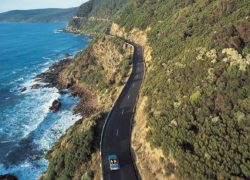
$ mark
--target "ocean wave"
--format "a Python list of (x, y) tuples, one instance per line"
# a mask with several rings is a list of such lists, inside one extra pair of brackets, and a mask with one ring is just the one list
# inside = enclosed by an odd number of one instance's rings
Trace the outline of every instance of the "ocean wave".
[[(65, 52), (72, 54), (72, 52), (83, 47), (88, 42), (82, 42), (80, 37), (76, 42), (74, 37), (60, 38), (56, 35), (53, 35), (54, 26), (49, 28), (49, 32), (41, 28), (36, 28), (40, 25), (32, 26), (30, 24), (26, 31), (21, 31), (27, 36), (20, 36), (20, 32), (13, 29), (14, 35), (7, 38), (6, 41), (12, 49), (2, 57), (5, 63), (1, 67), (0, 83), (2, 90), (7, 91), (0, 94), (4, 97), (1, 102), (0, 111), (1, 115), (0, 120), (0, 174), (13, 173), (17, 175), (20, 180), (33, 180), (42, 175), (47, 168), (48, 163), (44, 158), (44, 154), (65, 131), (81, 117), (73, 114), (72, 109), (79, 99), (71, 97), (69, 94), (60, 94), (58, 89), (54, 88), (44, 88), (42, 82), (38, 79), (33, 79), (38, 74), (45, 71), (54, 63), (62, 59)], [(50, 112), (49, 108), (55, 99), (61, 99), (62, 106), (59, 112), (55, 113)], [(37, 89), (31, 89), (34, 84), (39, 84), (42, 86)], [(37, 31), (34, 37), (33, 28)], [(14, 34), (22, 39), (17, 40)], [(39, 41), (34, 41), (36, 37)], [(47, 43), (49, 40), (51, 43)], [(7, 48), (1, 48), (4, 50)]]
[[(2, 164), (5, 166), (0, 167), (0, 173), (13, 173), (17, 175), (20, 180), (26, 179), (28, 174), (31, 173), (35, 175), (34, 178), (40, 176), (47, 166), (47, 162), (43, 160), (44, 153), (50, 149), (55, 141), (71, 126), (78, 120), (82, 117), (81, 116), (73, 114), (72, 110), (78, 99), (77, 97), (73, 97), (68, 94), (59, 95), (57, 88), (43, 88), (34, 90), (30, 93), (31, 95), (24, 101), (29, 104), (26, 104), (22, 102), (19, 106), (14, 107), (14, 111), (17, 111), (17, 116), (13, 117), (9, 117), (10, 119), (10, 127), (4, 127), (12, 132), (19, 131), (20, 127), (25, 132), (20, 137), (18, 145), (13, 147), (6, 155), (6, 164)], [(53, 113), (48, 110), (54, 99), (59, 99), (62, 103), (62, 107), (58, 113)], [(1, 143), (8, 143), (8, 140), (5, 140)], [(18, 125), (17, 119), (21, 120)], [(22, 119), (18, 119), (22, 117), (21, 116), (25, 117)], [(12, 137), (18, 136), (13, 134)], [(19, 110), (21, 106), (23, 109)]]
[(0, 164), (0, 174), (9, 174), (9, 173), (17, 175), (20, 180), (30, 180), (34, 179), (34, 180), (43, 174), (43, 173), (46, 169), (47, 165), (47, 161), (45, 159), (41, 159), (35, 163), (31, 161), (26, 161), (16, 165), (15, 166), (7, 167), (2, 164)]
[(1, 144), (3, 144), (12, 142), (14, 142), (10, 140), (6, 140), (4, 141), (0, 141)]
[[(50, 58), (46, 57), (42, 57), (42, 59), (47, 60), (53, 60)], [(47, 63), (47, 62), (46, 61), (46, 63)]]

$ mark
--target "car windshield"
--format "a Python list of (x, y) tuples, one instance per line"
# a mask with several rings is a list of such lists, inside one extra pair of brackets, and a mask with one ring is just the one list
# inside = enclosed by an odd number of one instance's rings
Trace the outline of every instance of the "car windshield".
[(117, 160), (115, 159), (111, 159), (110, 162), (112, 164), (117, 164)]

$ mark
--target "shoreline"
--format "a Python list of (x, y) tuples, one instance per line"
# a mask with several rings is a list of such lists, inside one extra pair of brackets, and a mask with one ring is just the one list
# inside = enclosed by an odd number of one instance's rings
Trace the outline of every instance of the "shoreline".
[[(78, 137), (81, 132), (89, 133), (94, 131), (94, 134), (98, 133), (100, 137), (105, 119), (103, 116), (99, 118), (99, 113), (105, 114), (108, 112), (119, 94), (124, 87), (124, 79), (128, 79), (132, 70), (132, 66), (130, 63), (131, 57), (134, 53), (134, 47), (128, 46), (126, 42), (121, 40), (119, 45), (112, 36), (105, 37), (98, 39), (97, 46), (90, 45), (90, 49), (80, 54), (69, 60), (60, 61), (52, 66), (45, 72), (37, 76), (41, 79), (41, 80), (48, 83), (48, 86), (52, 86), (56, 87), (60, 90), (69, 89), (73, 96), (78, 96), (80, 100), (75, 107), (73, 111), (83, 115), (83, 118), (77, 122), (68, 130), (67, 135), (63, 136), (58, 143), (47, 155), (50, 164), (49, 171), (45, 172), (41, 179), (52, 175), (50, 170), (56, 167), (54, 163), (59, 159), (64, 159), (61, 153), (69, 153), (67, 152), (75, 153), (76, 149), (62, 149), (65, 144), (64, 142), (69, 141), (71, 138), (76, 140), (75, 136)], [(94, 57), (98, 57), (100, 62), (99, 66), (106, 65), (109, 73), (113, 76), (115, 67), (116, 72), (121, 74), (119, 77), (117, 74), (117, 79), (113, 80), (110, 76), (106, 75), (110, 83), (105, 92), (102, 87), (98, 87), (98, 81), (94, 87), (89, 81), (81, 80), (81, 76), (85, 74), (88, 78), (88, 74), (83, 73), (89, 73), (85, 68), (92, 69), (95, 64), (89, 64), (88, 60)], [(90, 159), (100, 159), (99, 153), (95, 153), (90, 149), (91, 153), (90, 157), (88, 157), (85, 163), (90, 163), (84, 168), (89, 168), (88, 170), (94, 171), (100, 176), (99, 170), (92, 169), (96, 164)], [(89, 139), (88, 146), (99, 151), (100, 138), (94, 139), (97, 137), (93, 137), (93, 139)], [(104, 61), (102, 53), (107, 51), (108, 55), (104, 57), (115, 62), (109, 66), (102, 61)], [(85, 137), (83, 139), (71, 142), (67, 145), (77, 146), (80, 142), (85, 144)], [(91, 129), (85, 129), (86, 124), (84, 122), (88, 123), (88, 120), (93, 123), (91, 126), (87, 125), (87, 127), (91, 127)], [(117, 67), (122, 62), (127, 62), (126, 67)], [(117, 47), (117, 43), (122, 50), (125, 50), (121, 52)], [(74, 171), (79, 170), (80, 169), (74, 166)], [(78, 128), (80, 128), (76, 133), (72, 133)], [(81, 163), (75, 160), (76, 163)], [(117, 61), (113, 59), (115, 57)]]
[(74, 34), (80, 34), (88, 36), (90, 38), (92, 38), (98, 34), (94, 33), (86, 33), (78, 31), (71, 30), (66, 28), (62, 29), (58, 29), (57, 32), (69, 33)]
[[(89, 89), (85, 88), (81, 88), (77, 86), (75, 82), (65, 83), (65, 79), (61, 79), (60, 73), (69, 66), (74, 59), (75, 57), (71, 58), (73, 59), (69, 58), (63, 59), (49, 67), (49, 69), (35, 76), (34, 80), (35, 79), (40, 80), (38, 81), (42, 82), (46, 84), (42, 87), (49, 88), (53, 88), (54, 87), (58, 89), (60, 94), (64, 94), (66, 90), (69, 90), (69, 92), (72, 96), (76, 96), (79, 97), (79, 101), (75, 106), (73, 110), (73, 114), (79, 114), (83, 117), (81, 118), (86, 118), (96, 112), (96, 109), (91, 102), (92, 96)], [(32, 86), (36, 88), (37, 88), (41, 87), (38, 83)]]
[[(70, 88), (67, 84), (63, 84), (63, 82), (60, 78), (60, 73), (66, 68), (74, 61), (76, 56), (71, 56), (68, 58), (60, 58), (54, 59), (54, 63), (51, 58), (51, 60), (45, 60), (45, 62), (49, 62), (49, 64), (37, 68), (36, 72), (34, 72), (31, 76), (30, 73), (24, 72), (24, 77), (26, 74), (30, 77), (26, 79), (19, 83), (15, 89), (16, 93), (21, 96), (28, 96), (33, 95), (33, 92), (42, 93), (46, 94), (45, 96), (50, 97), (45, 99), (46, 103), (45, 106), (45, 110), (41, 107), (38, 106), (37, 109), (42, 109), (42, 113), (44, 112), (48, 114), (50, 113), (54, 113), (53, 111), (47, 112), (47, 108), (52, 105), (50, 100), (54, 100), (54, 97), (61, 101), (61, 102), (66, 104), (63, 108), (59, 109), (60, 113), (54, 116), (59, 117), (53, 121), (60, 119), (61, 115), (64, 116), (63, 125), (72, 123), (67, 129), (81, 120), (86, 118), (94, 113), (95, 109), (92, 104), (88, 104), (92, 97), (89, 95), (88, 91), (78, 87), (74, 83)], [(71, 116), (67, 116), (67, 114), (64, 114), (65, 108), (68, 108), (67, 100), (77, 96), (79, 99), (72, 104), (74, 107), (69, 109)], [(21, 177), (24, 173), (19, 173), (15, 166), (10, 168), (12, 172)], [(47, 89), (52, 91), (50, 88), (54, 88), (53, 93), (57, 95), (52, 98), (47, 93)], [(7, 169), (5, 172), (5, 168), (3, 165), (3, 171), (1, 175), (9, 175)], [(91, 39), (87, 36), (80, 39), (84, 38), (88, 39), (87, 44), (89, 46)], [(79, 49), (79, 52), (83, 50), (82, 46), (76, 46), (76, 50)], [(77, 119), (71, 120), (72, 115), (79, 115)], [(65, 135), (65, 131), (53, 143), (55, 143), (64, 135)], [(40, 98), (39, 94), (38, 96), (34, 96), (34, 101)], [(79, 41), (81, 45), (85, 44), (85, 40)], [(42, 120), (46, 123), (48, 123), (47, 118)], [(66, 97), (66, 95), (68, 99), (64, 101), (64, 97)], [(42, 158), (45, 159), (45, 153)], [(71, 53), (75, 54), (72, 49)], [(31, 116), (27, 118), (31, 119)], [(40, 122), (36, 124), (40, 125)], [(48, 150), (51, 150), (51, 146)], [(30, 111), (31, 113), (34, 111)]]
[[(60, 77), (60, 73), (70, 65), (72, 61), (74, 61), (77, 54), (75, 56), (69, 57), (64, 58), (53, 64), (44, 72), (42, 72), (35, 76), (33, 79), (37, 79), (42, 82), (47, 84), (43, 87), (51, 88), (56, 87), (59, 91), (60, 95), (65, 93), (65, 90), (69, 90), (69, 92), (72, 96), (76, 96), (79, 97), (79, 101), (75, 106), (73, 110), (73, 114), (79, 114), (84, 118), (88, 118), (98, 110), (92, 105), (91, 100), (93, 96), (90, 89), (81, 87), (78, 87), (75, 82), (65, 83), (65, 80)], [(83, 33), (70, 30), (66, 28), (62, 29), (58, 29), (57, 32), (61, 33), (65, 33), (76, 34), (84, 35), (91, 39), (95, 36), (96, 36), (96, 33)], [(36, 84), (32, 86), (35, 88), (40, 88), (40, 84)], [(82, 51), (82, 48), (81, 50), (78, 51)]]

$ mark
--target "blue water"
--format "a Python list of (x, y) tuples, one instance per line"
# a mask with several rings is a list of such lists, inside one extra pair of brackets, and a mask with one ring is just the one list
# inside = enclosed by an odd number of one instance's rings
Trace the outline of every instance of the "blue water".
[[(66, 24), (26, 23), (0, 23), (0, 174), (13, 173), (17, 175), (20, 180), (28, 180), (37, 179), (46, 170), (48, 163), (44, 158), (45, 152), (49, 150), (53, 144), (66, 130), (69, 127), (81, 117), (72, 114), (72, 110), (78, 99), (70, 96), (69, 94), (60, 95), (57, 88), (47, 88), (31, 89), (32, 85), (40, 82), (33, 78), (38, 74), (46, 70), (49, 66), (63, 58), (64, 53), (74, 54), (88, 45), (90, 40), (86, 36), (63, 33), (57, 33), (55, 29), (63, 28)], [(53, 101), (59, 98), (62, 102), (62, 109), (57, 113), (50, 113), (49, 108)], [(23, 92), (19, 92), (22, 87), (28, 88)]]

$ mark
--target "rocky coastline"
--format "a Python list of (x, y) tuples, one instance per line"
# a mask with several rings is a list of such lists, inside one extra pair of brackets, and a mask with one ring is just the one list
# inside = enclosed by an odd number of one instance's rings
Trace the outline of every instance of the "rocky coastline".
[[(58, 62), (53, 65), (46, 71), (36, 76), (35, 79), (46, 84), (42, 85), (38, 83), (33, 85), (31, 88), (36, 89), (42, 87), (48, 88), (52, 88), (54, 87), (58, 89), (60, 94), (71, 93), (72, 96), (77, 96), (79, 97), (79, 101), (75, 107), (73, 111), (74, 111), (74, 114), (79, 114), (83, 117), (88, 117), (95, 112), (96, 112), (97, 108), (95, 106), (92, 102), (93, 96), (92, 91), (86, 87), (78, 87), (77, 83), (73, 81), (69, 82), (65, 81), (61, 75), (60, 77), (60, 74), (63, 70), (67, 68), (74, 59), (67, 58)], [(56, 112), (60, 110), (61, 104), (60, 100), (55, 100), (52, 104), (50, 108), (51, 112)], [(21, 89), (22, 91), (25, 89)]]
[(16, 176), (12, 174), (6, 174), (4, 175), (0, 175), (0, 180), (18, 180), (17, 176)]
[(84, 34), (84, 35), (89, 37), (90, 38), (94, 37), (96, 34), (97, 33), (91, 33), (87, 32), (89, 33), (85, 32), (84, 33), (78, 30), (74, 30), (70, 28), (66, 28), (64, 29), (58, 29), (57, 32), (71, 33), (74, 34)]

